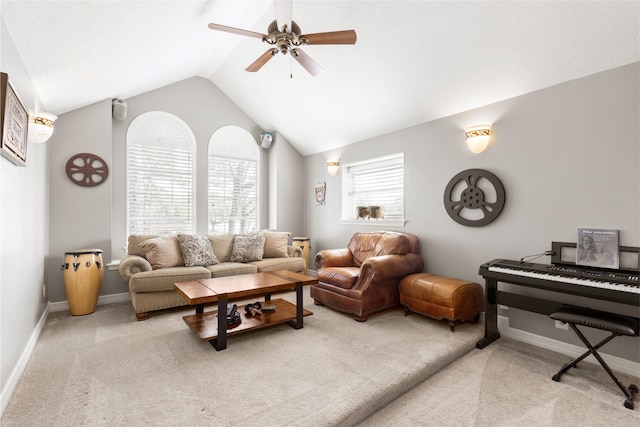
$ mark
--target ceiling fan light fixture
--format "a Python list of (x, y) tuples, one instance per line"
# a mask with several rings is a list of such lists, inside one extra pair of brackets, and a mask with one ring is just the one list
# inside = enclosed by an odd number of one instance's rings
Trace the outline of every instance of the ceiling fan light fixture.
[[(322, 72), (322, 68), (305, 53), (296, 48), (305, 45), (355, 44), (357, 37), (354, 30), (348, 30), (316, 33), (303, 35), (297, 23), (291, 19), (289, 8), (290, 2), (283, 2), (275, 1), (277, 19), (268, 24), (267, 35), (256, 32), (209, 22), (208, 27), (213, 30), (257, 38), (273, 46), (244, 70), (251, 72), (256, 72), (278, 52), (285, 54), (290, 53), (311, 76), (316, 76)], [(283, 25), (278, 29), (278, 21)]]

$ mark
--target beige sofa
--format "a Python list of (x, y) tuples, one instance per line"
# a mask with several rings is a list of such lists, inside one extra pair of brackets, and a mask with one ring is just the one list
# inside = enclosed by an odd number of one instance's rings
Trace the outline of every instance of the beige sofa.
[(128, 254), (120, 261), (119, 272), (122, 278), (128, 282), (131, 301), (138, 320), (147, 320), (149, 312), (186, 305), (185, 300), (174, 291), (174, 283), (179, 282), (268, 271), (285, 270), (304, 272), (306, 264), (300, 247), (289, 245), (290, 233), (269, 230), (251, 234), (237, 235), (232, 234), (203, 236), (183, 235), (174, 236), (132, 235), (128, 238)]

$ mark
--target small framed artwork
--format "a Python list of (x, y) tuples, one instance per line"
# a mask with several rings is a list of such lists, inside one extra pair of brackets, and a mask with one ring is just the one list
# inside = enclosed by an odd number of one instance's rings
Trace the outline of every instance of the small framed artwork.
[(18, 166), (26, 166), (27, 144), (27, 136), (29, 120), (29, 115), (27, 110), (17, 95), (10, 82), (6, 73), (0, 73), (0, 127), (1, 131), (0, 146), (0, 153)]
[(316, 205), (325, 205), (326, 185), (325, 181), (321, 183), (318, 183), (315, 187), (315, 197)]

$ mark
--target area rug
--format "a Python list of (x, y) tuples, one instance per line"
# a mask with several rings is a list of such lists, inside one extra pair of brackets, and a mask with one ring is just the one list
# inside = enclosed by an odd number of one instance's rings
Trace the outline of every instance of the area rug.
[(138, 322), (129, 303), (100, 306), (92, 315), (73, 317), (67, 312), (51, 313), (26, 370), (1, 420), (3, 426), (168, 425), (317, 426), (354, 425), (472, 349), (483, 334), (483, 324), (461, 324), (452, 334), (446, 321), (437, 321), (415, 314), (406, 317), (400, 308), (373, 315), (365, 323), (355, 322), (351, 316), (313, 304), (306, 290), (305, 307), (315, 313), (305, 319), (304, 328), (299, 330), (282, 325), (229, 337), (227, 350), (216, 352), (208, 342), (199, 340), (180, 318), (191, 309), (181, 309), (153, 315), (146, 321)]

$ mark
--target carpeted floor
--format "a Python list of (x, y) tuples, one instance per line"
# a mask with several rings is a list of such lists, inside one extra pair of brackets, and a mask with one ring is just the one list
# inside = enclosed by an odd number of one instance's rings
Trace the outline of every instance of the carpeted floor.
[(50, 314), (27, 368), (1, 420), (2, 426), (185, 425), (301, 426), (354, 425), (474, 348), (483, 331), (482, 325), (464, 324), (451, 333), (446, 322), (437, 322), (418, 315), (406, 316), (398, 309), (371, 316), (366, 323), (355, 322), (351, 316), (313, 305), (306, 290), (305, 306), (315, 314), (305, 318), (305, 328), (296, 330), (284, 325), (230, 337), (227, 350), (216, 352), (209, 343), (200, 341), (182, 321), (181, 316), (193, 310), (176, 310), (150, 317), (147, 321), (137, 322), (129, 303), (100, 306), (92, 315), (73, 317), (64, 311)]
[[(624, 396), (620, 390), (600, 366), (584, 362), (563, 375), (561, 382), (556, 383), (551, 378), (571, 357), (517, 341), (502, 338), (482, 350), (473, 350), (363, 421), (358, 427), (397, 426), (505, 426), (533, 426), (566, 427), (573, 426), (640, 427), (640, 395), (634, 399), (635, 409), (629, 410), (623, 406)], [(640, 387), (640, 379), (621, 374), (616, 374), (626, 387), (632, 382)]]
[[(1, 426), (170, 426), (187, 425), (304, 426), (611, 426), (640, 426), (640, 397), (635, 397), (636, 410), (623, 408), (623, 395), (600, 366), (583, 363), (563, 376), (559, 384), (550, 377), (571, 358), (531, 345), (503, 338), (481, 351), (474, 348), (483, 331), (482, 325), (460, 324), (453, 335), (446, 324), (417, 315), (406, 316), (398, 309), (372, 316), (367, 323), (357, 323), (350, 316), (313, 305), (306, 290), (305, 306), (316, 314), (305, 319), (305, 328), (296, 331), (285, 325), (230, 337), (227, 350), (216, 352), (209, 343), (198, 340), (180, 318), (192, 309), (179, 309), (152, 316), (148, 321), (137, 322), (129, 303), (100, 306), (92, 315), (75, 317), (66, 312), (51, 313), (26, 370), (0, 422)], [(640, 379), (619, 375), (625, 386), (632, 382), (640, 386)]]

